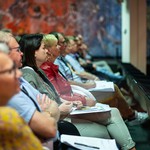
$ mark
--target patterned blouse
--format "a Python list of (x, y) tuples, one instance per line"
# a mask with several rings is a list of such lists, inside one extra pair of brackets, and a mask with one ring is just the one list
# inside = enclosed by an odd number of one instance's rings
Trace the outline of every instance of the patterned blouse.
[(42, 146), (40, 142), (35, 136), (32, 132), (31, 130), (25, 122), (18, 114), (14, 109), (7, 107), (0, 107), (0, 150), (42, 150)]

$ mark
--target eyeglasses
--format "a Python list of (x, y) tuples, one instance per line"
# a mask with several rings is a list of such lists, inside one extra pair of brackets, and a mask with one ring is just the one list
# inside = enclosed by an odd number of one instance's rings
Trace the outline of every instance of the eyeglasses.
[(20, 47), (13, 47), (15, 48), (10, 48), (10, 50), (16, 50), (17, 52), (21, 52), (21, 51)]
[(63, 46), (65, 46), (67, 44), (66, 41), (61, 41), (63, 42), (59, 41), (58, 44), (58, 45)]
[(15, 62), (13, 62), (13, 66), (9, 69), (8, 69), (1, 71), (0, 70), (0, 74), (9, 73), (10, 74), (14, 72), (14, 76), (16, 77), (16, 70), (17, 68)]

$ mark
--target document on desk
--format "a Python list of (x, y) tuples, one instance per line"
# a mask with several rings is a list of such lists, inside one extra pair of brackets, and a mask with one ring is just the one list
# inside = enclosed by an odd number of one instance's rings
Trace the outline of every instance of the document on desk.
[(95, 81), (96, 85), (96, 87), (95, 88), (87, 89), (90, 91), (101, 91), (110, 92), (114, 92), (115, 91), (114, 88), (114, 83), (113, 82), (103, 81)]
[(62, 134), (61, 137), (61, 142), (66, 144), (69, 145), (70, 145), (81, 150), (118, 150), (116, 143), (114, 139), (106, 139), (98, 138), (88, 137), (78, 136), (68, 135)]
[(110, 106), (106, 104), (96, 103), (96, 105), (92, 107), (86, 106), (84, 106), (80, 109), (73, 108), (70, 114), (71, 115), (83, 114), (96, 113), (103, 112), (107, 112), (111, 110)]

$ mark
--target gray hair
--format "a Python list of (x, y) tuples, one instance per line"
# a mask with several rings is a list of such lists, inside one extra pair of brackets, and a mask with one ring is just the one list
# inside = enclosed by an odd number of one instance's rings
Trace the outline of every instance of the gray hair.
[(11, 38), (13, 35), (11, 33), (7, 32), (1, 30), (0, 33), (0, 52), (3, 52), (8, 54), (10, 50), (8, 44), (10, 42)]
[(5, 42), (0, 41), (0, 52), (2, 52), (8, 54), (10, 50), (8, 46)]
[(11, 39), (12, 36), (13, 38), (13, 35), (11, 33), (0, 30), (0, 41), (3, 42), (7, 43), (8, 44)]

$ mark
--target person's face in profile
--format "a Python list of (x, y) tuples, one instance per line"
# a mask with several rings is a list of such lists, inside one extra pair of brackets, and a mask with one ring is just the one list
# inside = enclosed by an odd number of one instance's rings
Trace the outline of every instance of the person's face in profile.
[(55, 59), (59, 56), (60, 56), (60, 47), (62, 46), (58, 45), (58, 41), (57, 38), (54, 42), (53, 40), (53, 46), (51, 48), (51, 52), (53, 56), (54, 60)]
[(44, 42), (42, 42), (40, 48), (39, 49), (35, 51), (35, 56), (36, 62), (38, 66), (39, 67), (41, 67), (39, 66), (47, 60), (47, 54), (48, 50), (49, 49), (45, 48)]
[(20, 85), (19, 78), (20, 78), (22, 74), (16, 67), (15, 62), (12, 61), (6, 54), (0, 53), (0, 65), (1, 63), (0, 68), (0, 106), (2, 106), (6, 105), (9, 99), (20, 91)]
[(60, 45), (60, 51), (65, 51), (67, 45), (65, 40), (63, 36), (60, 34), (58, 34), (59, 40), (58, 41), (58, 45)]
[(20, 50), (20, 49), (19, 45), (13, 36), (11, 36), (11, 38), (8, 44), (10, 49), (10, 51), (9, 55), (13, 61), (15, 61), (16, 64), (18, 68), (22, 67), (22, 58), (23, 54)]

